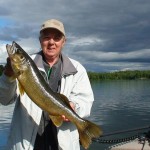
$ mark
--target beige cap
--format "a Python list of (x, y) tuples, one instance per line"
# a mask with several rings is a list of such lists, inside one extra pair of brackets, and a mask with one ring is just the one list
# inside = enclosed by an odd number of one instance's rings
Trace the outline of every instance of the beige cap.
[(50, 19), (52, 20), (48, 20), (46, 21), (42, 24), (40, 32), (44, 30), (44, 29), (53, 28), (59, 30), (65, 37), (65, 32), (63, 23), (55, 19)]

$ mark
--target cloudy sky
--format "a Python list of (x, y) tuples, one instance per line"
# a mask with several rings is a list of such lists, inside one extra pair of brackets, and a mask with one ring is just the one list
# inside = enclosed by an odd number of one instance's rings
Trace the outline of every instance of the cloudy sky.
[(40, 45), (38, 40), (40, 25), (46, 20), (54, 18), (60, 20), (64, 23), (67, 37), (67, 42), (63, 50), (66, 55), (79, 61), (83, 64), (88, 71), (109, 72), (123, 70), (143, 70), (150, 69), (150, 0), (29, 0), (1, 0), (0, 3), (0, 63), (5, 62), (7, 57), (5, 45), (15, 41), (25, 49), (29, 54), (40, 50)]

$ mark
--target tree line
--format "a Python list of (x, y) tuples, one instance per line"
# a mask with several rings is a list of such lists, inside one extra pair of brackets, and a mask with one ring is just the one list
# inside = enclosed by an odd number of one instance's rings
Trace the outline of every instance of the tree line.
[[(132, 71), (125, 71), (109, 72), (87, 72), (88, 74), (89, 79), (92, 80), (128, 80), (143, 79), (150, 79), (150, 70), (144, 70), (142, 71), (136, 70)], [(1, 75), (4, 69), (4, 66), (2, 65), (0, 65), (0, 75)]]
[(104, 73), (98, 72), (100, 73), (96, 72), (88, 72), (89, 79), (92, 80), (128, 80), (143, 79), (150, 79), (150, 70), (144, 70), (142, 71), (136, 70), (132, 71), (124, 71), (110, 72), (112, 73), (108, 72), (109, 73), (105, 72)]

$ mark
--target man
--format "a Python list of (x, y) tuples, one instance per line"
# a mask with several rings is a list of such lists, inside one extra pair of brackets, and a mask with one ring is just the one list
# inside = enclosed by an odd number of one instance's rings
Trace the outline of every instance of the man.
[[(65, 150), (80, 150), (79, 137), (78, 132), (74, 124), (73, 124), (63, 115), (64, 122), (62, 126), (58, 128), (55, 127), (49, 118), (47, 113), (41, 110), (35, 103), (31, 101), (29, 97), (25, 94), (22, 96), (19, 95), (18, 88), (16, 84), (16, 81), (10, 82), (9, 79), (13, 74), (9, 59), (8, 57), (6, 66), (3, 74), (0, 78), (0, 101), (3, 105), (7, 105), (15, 101), (16, 101), (16, 104), (11, 125), (11, 129), (7, 147), (8, 150), (56, 150), (60, 149)], [(90, 115), (91, 107), (94, 99), (93, 94), (91, 87), (85, 68), (78, 62), (66, 56), (62, 53), (62, 49), (64, 46), (66, 41), (66, 37), (63, 23), (55, 19), (51, 19), (44, 22), (42, 26), (41, 26), (39, 39), (41, 46), (41, 51), (31, 56), (41, 73), (49, 84), (50, 88), (55, 92), (61, 93), (67, 96), (70, 102), (71, 107), (82, 117), (86, 117)]]

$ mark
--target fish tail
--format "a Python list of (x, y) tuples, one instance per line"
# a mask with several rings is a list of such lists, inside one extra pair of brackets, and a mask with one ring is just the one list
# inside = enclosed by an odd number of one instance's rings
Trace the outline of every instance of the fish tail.
[(87, 120), (85, 120), (84, 122), (83, 120), (82, 126), (80, 123), (80, 127), (78, 129), (80, 141), (82, 146), (86, 149), (88, 148), (92, 141), (92, 138), (95, 138), (100, 136), (101, 134), (102, 136), (102, 131), (100, 127), (97, 125)]

